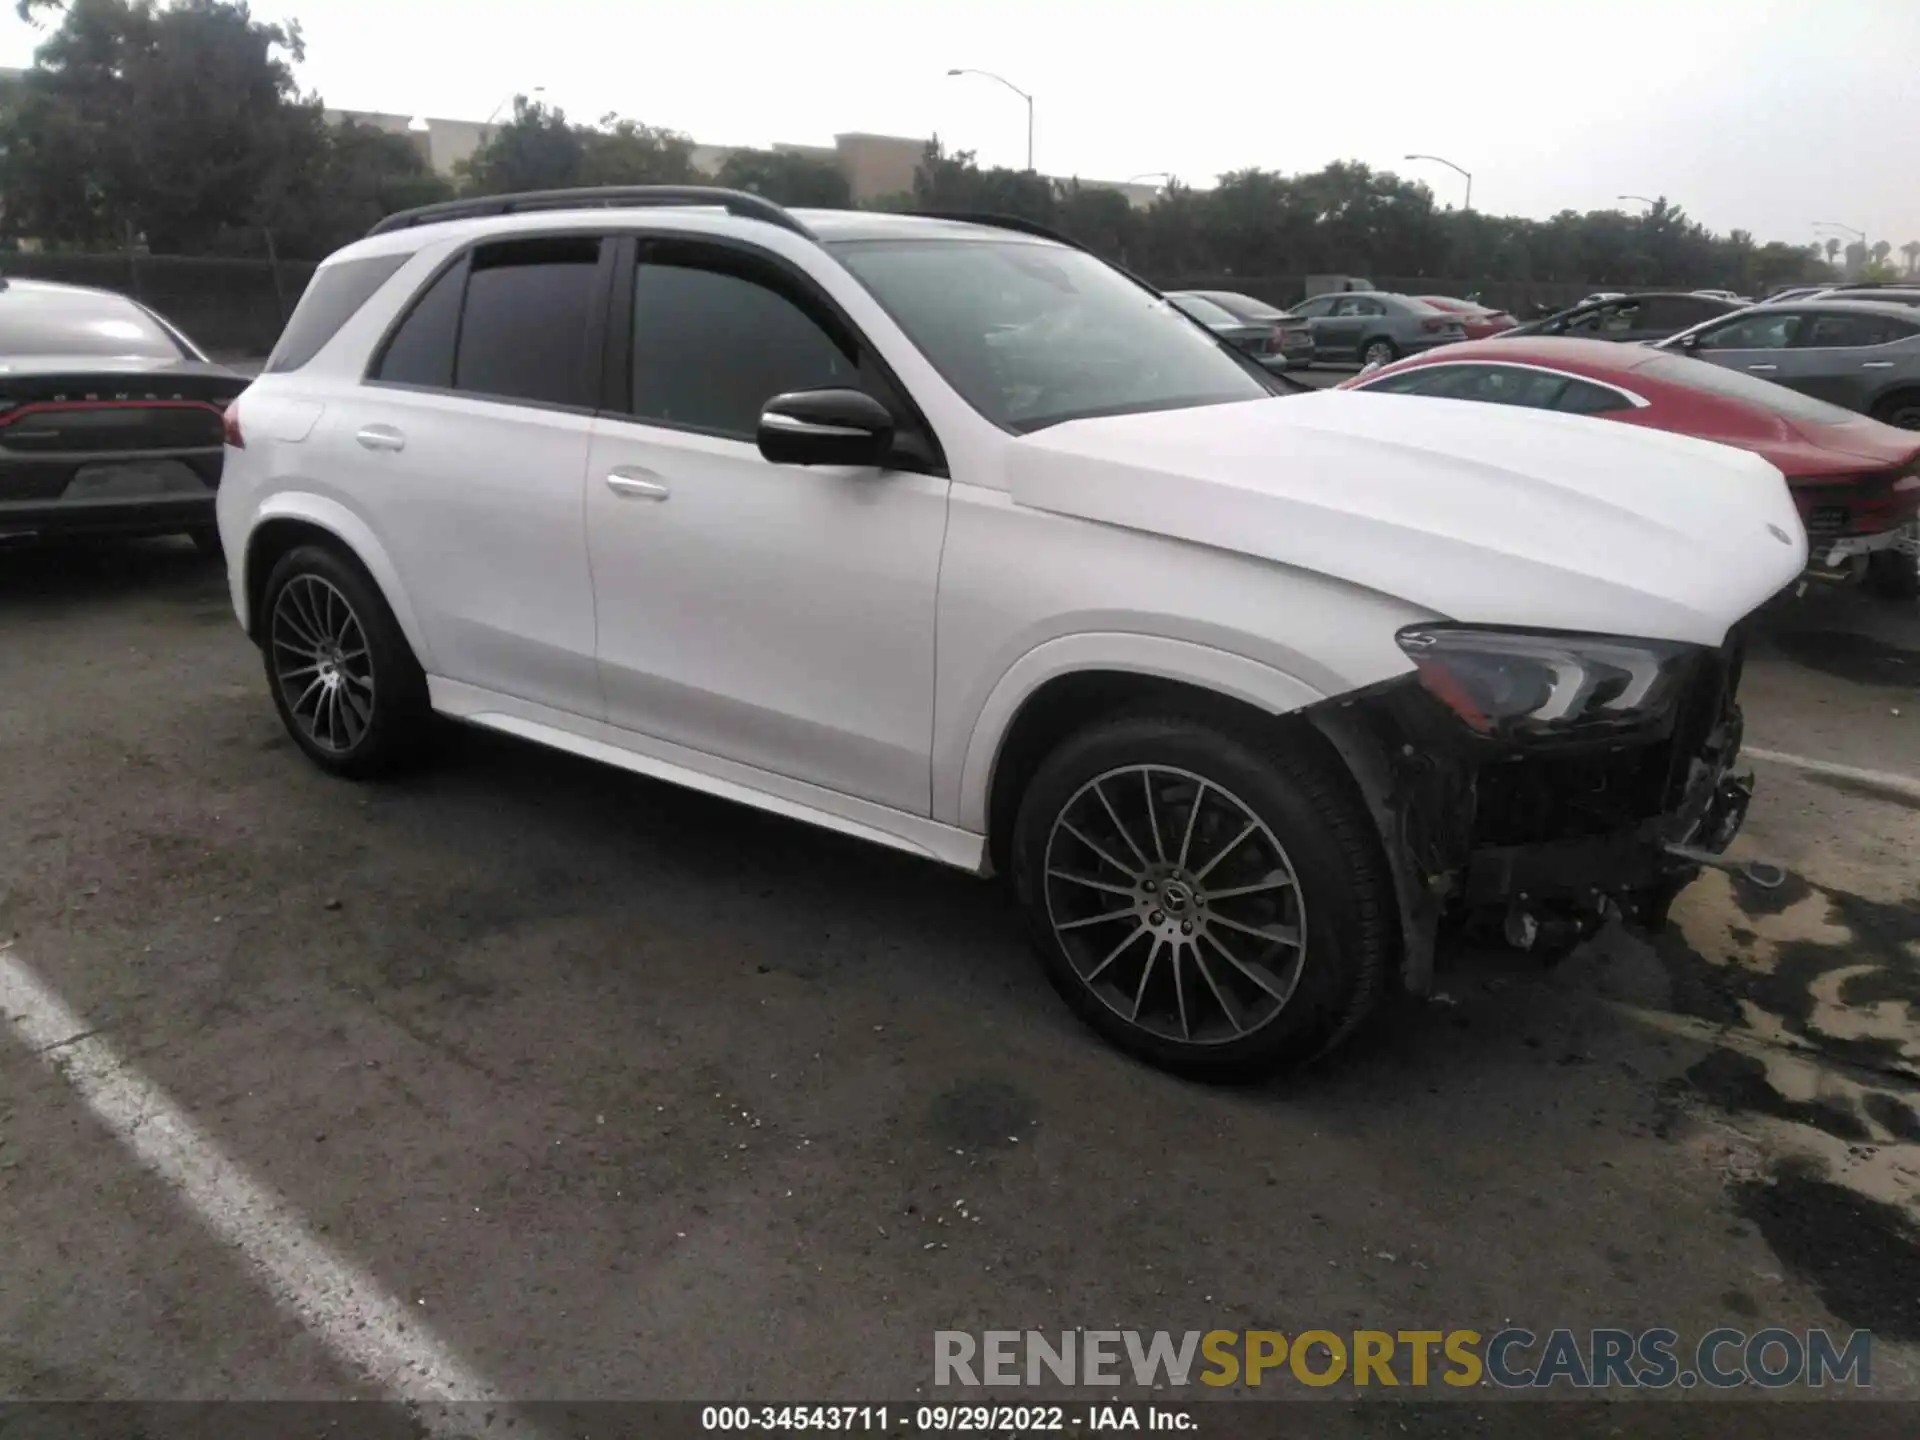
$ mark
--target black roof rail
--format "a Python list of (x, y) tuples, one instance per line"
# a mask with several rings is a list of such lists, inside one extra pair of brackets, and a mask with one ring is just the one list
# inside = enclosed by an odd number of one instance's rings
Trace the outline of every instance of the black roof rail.
[(811, 240), (817, 238), (783, 207), (763, 197), (743, 191), (719, 187), (666, 185), (584, 187), (513, 193), (442, 202), (397, 212), (380, 220), (366, 234), (374, 236), (416, 226), (454, 220), (559, 209), (674, 207), (717, 207), (739, 217), (759, 220)]

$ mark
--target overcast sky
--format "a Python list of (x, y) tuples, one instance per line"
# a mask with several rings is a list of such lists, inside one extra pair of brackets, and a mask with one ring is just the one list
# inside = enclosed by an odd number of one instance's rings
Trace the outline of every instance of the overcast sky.
[[(1348, 157), (1426, 179), (1443, 202), (1460, 203), (1463, 182), (1445, 167), (1403, 161), (1410, 150), (1444, 155), (1472, 171), (1478, 209), (1534, 216), (1612, 206), (1621, 192), (1668, 196), (1708, 225), (1799, 243), (1815, 240), (1813, 221), (1838, 221), (1900, 244), (1920, 237), (1920, 0), (1103, 0), (974, 0), (966, 6), (911, 0), (722, 0), (646, 5), (630, 0), (255, 0), (257, 16), (299, 18), (307, 39), (301, 82), (336, 106), (484, 120), (513, 91), (544, 84), (547, 98), (583, 121), (611, 110), (715, 144), (826, 143), (845, 130), (939, 137), (989, 163), (1024, 164), (1026, 107), (988, 79), (945, 77), (952, 66), (993, 69), (1035, 95), (1036, 166), (1044, 172), (1119, 180), (1163, 169), (1199, 185), (1225, 170), (1255, 165), (1296, 172)], [(0, 63), (27, 65), (38, 39), (6, 6), (0, 24)]]

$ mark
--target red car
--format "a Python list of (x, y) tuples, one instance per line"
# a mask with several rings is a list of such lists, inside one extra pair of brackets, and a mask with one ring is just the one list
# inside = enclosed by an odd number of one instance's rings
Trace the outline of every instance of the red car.
[(1577, 339), (1527, 338), (1458, 344), (1362, 373), (1337, 388), (1388, 394), (1411, 394), (1524, 406), (1592, 416), (1678, 433), (1754, 451), (1783, 472), (1802, 517), (1817, 572), (1831, 576), (1860, 573), (1877, 593), (1903, 597), (1920, 595), (1920, 433), (1895, 428), (1768, 381), (1659, 349)]
[(1516, 326), (1516, 318), (1507, 312), (1493, 309), (1474, 302), (1450, 297), (1423, 295), (1414, 297), (1431, 306), (1460, 317), (1468, 340), (1484, 339)]

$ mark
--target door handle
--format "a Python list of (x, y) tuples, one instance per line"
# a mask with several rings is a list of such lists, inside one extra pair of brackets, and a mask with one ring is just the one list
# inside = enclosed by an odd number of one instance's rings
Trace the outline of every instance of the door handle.
[(375, 424), (361, 428), (356, 435), (356, 441), (367, 450), (398, 452), (403, 450), (406, 442), (403, 433), (391, 426)]
[(670, 487), (653, 472), (638, 468), (623, 468), (610, 471), (605, 478), (605, 482), (610, 490), (621, 497), (663, 501), (670, 496)]
[(1872, 369), (1893, 368), (1895, 362), (1863, 362), (1861, 368), (1866, 369)]
[(1746, 367), (1751, 371), (1776, 371), (1779, 366), (1772, 364), (1753, 364)]

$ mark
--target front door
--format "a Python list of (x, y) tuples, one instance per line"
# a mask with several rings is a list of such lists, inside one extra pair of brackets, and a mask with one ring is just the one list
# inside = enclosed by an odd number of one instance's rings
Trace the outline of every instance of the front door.
[(611, 723), (698, 751), (922, 815), (929, 813), (936, 593), (949, 487), (936, 461), (912, 468), (801, 467), (769, 464), (753, 443), (763, 403), (779, 392), (826, 387), (864, 387), (910, 428), (918, 423), (847, 324), (805, 281), (770, 256), (709, 242), (649, 240), (616, 288), (614, 326), (632, 329), (624, 414), (604, 413), (594, 426), (585, 515), (598, 614), (600, 672)]

